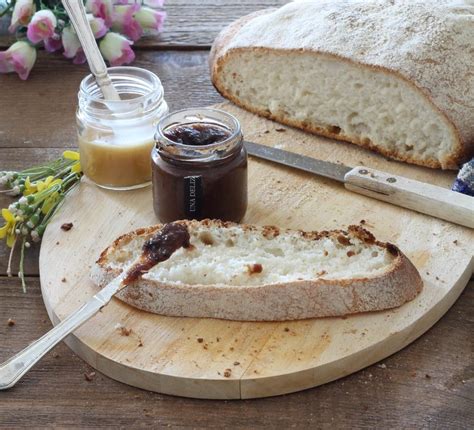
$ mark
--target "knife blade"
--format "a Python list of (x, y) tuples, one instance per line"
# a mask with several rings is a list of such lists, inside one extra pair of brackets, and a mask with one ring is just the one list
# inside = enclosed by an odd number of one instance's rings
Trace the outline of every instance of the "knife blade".
[(245, 146), (249, 154), (266, 160), (271, 161), (321, 176), (342, 182), (344, 182), (344, 177), (352, 168), (343, 165), (317, 159), (284, 150), (247, 141), (245, 141)]
[(310, 157), (257, 143), (246, 141), (245, 146), (249, 155), (338, 181), (343, 183), (346, 189), (361, 194), (395, 205), (406, 208), (431, 216), (446, 220), (470, 228), (474, 228), (474, 198), (469, 196), (433, 185), (380, 171), (366, 166), (351, 167)]

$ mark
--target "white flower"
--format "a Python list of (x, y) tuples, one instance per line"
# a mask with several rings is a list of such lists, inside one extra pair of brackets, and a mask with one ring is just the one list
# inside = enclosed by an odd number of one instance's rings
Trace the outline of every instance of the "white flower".
[(14, 7), (11, 19), (11, 24), (9, 27), (9, 31), (13, 33), (20, 26), (26, 26), (30, 20), (31, 17), (34, 13), (36, 9), (33, 0), (17, 0)]

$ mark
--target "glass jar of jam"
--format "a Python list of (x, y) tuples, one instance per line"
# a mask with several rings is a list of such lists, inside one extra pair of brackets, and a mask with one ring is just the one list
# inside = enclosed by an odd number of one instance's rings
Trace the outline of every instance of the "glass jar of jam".
[(82, 167), (86, 176), (98, 185), (105, 188), (126, 190), (148, 185), (151, 180), (150, 154), (154, 146), (154, 136), (159, 119), (168, 113), (168, 108), (159, 78), (154, 74), (144, 69), (132, 67), (110, 67), (108, 71), (113, 84), (121, 97), (119, 101), (104, 100), (102, 93), (93, 76), (89, 75), (81, 82), (78, 96), (79, 102), (76, 114), (78, 130), (79, 147)]
[(239, 122), (235, 117), (221, 110), (206, 108), (204, 109), (187, 109), (170, 114), (160, 120), (155, 137), (156, 146), (152, 152), (152, 175), (154, 210), (161, 222), (168, 222), (180, 219), (203, 219), (207, 218), (238, 222), (243, 218), (247, 207), (247, 155)]

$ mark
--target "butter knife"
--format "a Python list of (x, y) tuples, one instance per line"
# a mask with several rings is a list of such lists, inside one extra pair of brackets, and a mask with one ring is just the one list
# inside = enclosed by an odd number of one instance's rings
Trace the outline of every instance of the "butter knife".
[(344, 183), (345, 188), (351, 191), (435, 217), (470, 228), (474, 228), (474, 198), (469, 196), (433, 185), (380, 171), (366, 166), (351, 167), (317, 159), (272, 147), (246, 141), (245, 146), (249, 155), (338, 181)]

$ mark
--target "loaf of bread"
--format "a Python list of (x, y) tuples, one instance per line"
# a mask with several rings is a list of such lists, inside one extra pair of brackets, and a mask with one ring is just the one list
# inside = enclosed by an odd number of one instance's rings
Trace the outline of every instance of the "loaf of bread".
[(212, 82), (220, 93), (245, 109), (288, 125), (369, 148), (391, 158), (434, 168), (452, 169), (474, 154), (474, 0), (316, 0), (290, 3), (279, 9), (260, 11), (242, 18), (223, 30), (213, 44), (210, 59)]
[[(422, 281), (415, 267), (394, 245), (378, 242), (368, 231), (354, 225), (346, 231), (304, 232), (204, 220), (204, 221), (179, 221), (189, 229), (191, 247), (178, 249), (167, 261), (160, 263), (118, 294), (118, 298), (135, 307), (155, 313), (172, 316), (205, 317), (253, 321), (273, 321), (344, 315), (396, 307), (414, 298), (422, 290)], [(129, 233), (119, 238), (102, 253), (91, 273), (92, 281), (103, 287), (130, 265), (140, 254), (143, 243), (160, 229), (159, 225)]]

